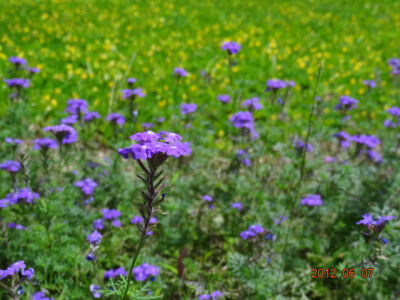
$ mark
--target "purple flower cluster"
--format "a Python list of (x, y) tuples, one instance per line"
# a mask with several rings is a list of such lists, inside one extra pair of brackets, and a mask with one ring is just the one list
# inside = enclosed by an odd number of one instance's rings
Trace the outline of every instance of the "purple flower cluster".
[(232, 208), (237, 209), (239, 211), (241, 211), (243, 207), (243, 204), (240, 202), (235, 202), (237, 203), (232, 203)]
[(12, 223), (8, 223), (7, 226), (9, 228), (20, 230), (24, 230), (26, 228), (23, 225), (15, 223), (16, 222), (10, 222)]
[(53, 125), (55, 126), (50, 126), (43, 128), (45, 129), (42, 130), (51, 132), (56, 138), (58, 142), (65, 144), (69, 144), (75, 142), (77, 137), (77, 136), (76, 132), (74, 128), (68, 125)]
[(393, 58), (389, 60), (388, 63), (391, 68), (391, 74), (396, 76), (400, 75), (400, 59), (396, 58)]
[(160, 270), (158, 267), (145, 263), (142, 264), (134, 268), (132, 272), (134, 276), (136, 281), (144, 281), (150, 277), (151, 277), (151, 279), (159, 274)]
[(87, 236), (87, 240), (89, 243), (93, 245), (100, 244), (101, 242), (102, 235), (96, 230)]
[(125, 117), (118, 113), (112, 113), (108, 115), (107, 114), (106, 120), (111, 122), (117, 125), (124, 125), (125, 123)]
[(318, 194), (309, 194), (302, 198), (300, 204), (300, 205), (315, 206), (321, 206), (323, 203), (321, 196)]
[(166, 155), (165, 159), (169, 156), (177, 157), (191, 155), (191, 149), (189, 143), (182, 143), (179, 141), (183, 138), (179, 134), (168, 132), (161, 131), (160, 133), (155, 133), (151, 131), (147, 131), (142, 133), (136, 133), (129, 138), (139, 143), (137, 144), (132, 144), (129, 148), (118, 149), (118, 154), (122, 155), (126, 160), (130, 156), (135, 160), (141, 160), (150, 159), (157, 155), (165, 156)]
[(5, 140), (5, 142), (10, 144), (19, 145), (23, 143), (23, 141), (19, 139), (15, 139), (8, 137), (6, 137)]
[(92, 294), (94, 298), (101, 298), (102, 294), (100, 292), (96, 292), (102, 289), (101, 288), (100, 286), (91, 284), (89, 288), (89, 289)]
[(113, 209), (109, 209), (105, 208), (101, 210), (101, 212), (103, 215), (103, 219), (104, 219), (111, 222), (111, 225), (114, 227), (121, 227), (122, 225), (122, 224), (119, 219), (120, 215), (121, 217), (121, 213), (119, 210)]
[(87, 112), (88, 106), (88, 104), (86, 100), (80, 99), (69, 99), (67, 102), (67, 107), (65, 111), (68, 113), (75, 115), (79, 115), (79, 114)]
[(71, 115), (65, 118), (61, 119), (60, 124), (65, 125), (71, 125), (75, 124), (78, 120), (78, 115)]
[(2, 169), (10, 173), (15, 173), (19, 171), (21, 167), (21, 165), (18, 161), (14, 161), (8, 160), (1, 164), (0, 165), (0, 169)]
[(395, 122), (389, 119), (386, 119), (384, 122), (384, 126), (386, 127), (390, 127), (394, 128), (400, 125), (400, 108), (398, 107), (392, 107), (386, 110), (389, 114), (395, 118), (397, 122)]
[(333, 135), (333, 137), (339, 138), (338, 139), (340, 143), (341, 147), (345, 148), (349, 148), (351, 145), (352, 137), (346, 132), (342, 131)]
[(237, 156), (238, 160), (246, 166), (249, 167), (251, 166), (251, 162), (249, 152), (248, 154), (247, 149), (245, 150), (239, 149), (237, 153)]
[(180, 68), (176, 67), (175, 69), (174, 67), (174, 75), (178, 77), (178, 78), (185, 77), (189, 74), (187, 72), (184, 68)]
[(19, 273), (19, 271), (21, 271), (20, 275), (27, 277), (28, 281), (29, 280), (33, 277), (34, 273), (33, 267), (26, 270), (26, 266), (24, 261), (18, 261), (13, 264), (9, 266), (6, 270), (0, 270), (0, 281), (9, 276), (11, 276), (11, 277)]
[(182, 103), (180, 107), (181, 111), (181, 114), (184, 115), (185, 115), (195, 112), (197, 108), (197, 105), (193, 103), (183, 103), (183, 105)]
[(363, 219), (357, 222), (356, 225), (363, 225), (367, 226), (369, 230), (379, 232), (384, 228), (388, 220), (389, 221), (396, 218), (397, 217), (392, 216), (386, 216), (377, 218), (379, 219), (375, 219), (369, 214), (365, 214), (361, 217), (363, 217)]
[(229, 55), (237, 54), (241, 49), (241, 47), (238, 43), (231, 41), (227, 42), (224, 42), (222, 46), (221, 45), (221, 49), (227, 51)]
[(359, 135), (353, 135), (351, 140), (361, 145), (365, 145), (366, 146), (369, 148), (374, 148), (380, 144), (382, 142), (376, 136), (372, 135), (366, 135), (363, 134)]
[(230, 103), (231, 101), (231, 97), (228, 95), (218, 95), (217, 97), (217, 101), (218, 100), (221, 102), (226, 103)]
[(261, 225), (251, 225), (247, 230), (243, 231), (240, 233), (240, 237), (244, 240), (258, 236), (263, 234), (265, 230), (264, 229)]
[(90, 122), (96, 119), (100, 119), (100, 114), (98, 112), (94, 111), (90, 112), (86, 112), (83, 117), (83, 121), (86, 122)]
[(127, 275), (127, 271), (122, 267), (116, 269), (112, 269), (105, 271), (104, 276), (105, 279), (113, 278), (121, 276), (125, 276)]
[(373, 80), (363, 80), (362, 83), (366, 86), (370, 88), (376, 88), (377, 86), (376, 82)]
[(19, 57), (13, 56), (9, 58), (9, 62), (17, 66), (21, 65), (25, 65), (27, 64), (27, 60), (24, 59)]
[(35, 199), (39, 199), (40, 195), (37, 193), (33, 192), (28, 188), (24, 188), (22, 189), (18, 189), (13, 193), (8, 194), (5, 199), (1, 199), (0, 202), (0, 207), (2, 206), (6, 207), (9, 205), (14, 205), (19, 203), (20, 202), (24, 202), (30, 204), (35, 203)]
[(217, 300), (221, 297), (223, 297), (223, 294), (219, 291), (217, 290), (215, 291), (210, 294), (203, 294), (198, 297), (199, 300)]
[(271, 91), (277, 91), (277, 90), (285, 88), (289, 86), (294, 87), (295, 85), (296, 84), (292, 81), (287, 81), (279, 79), (269, 79), (266, 84), (267, 88), (266, 87), (266, 92)]
[(251, 112), (253, 111), (262, 109), (262, 104), (260, 104), (260, 102), (259, 98), (255, 97), (248, 99), (243, 102), (242, 105), (243, 108), (249, 108), (247, 109)]
[(202, 197), (204, 201), (211, 202), (213, 201), (213, 198), (212, 197), (208, 195), (205, 195)]
[(349, 111), (357, 107), (358, 101), (358, 100), (346, 95), (347, 96), (341, 96), (339, 99), (339, 103), (334, 107), (338, 110)]
[(93, 194), (94, 190), (98, 185), (95, 181), (90, 178), (87, 178), (80, 181), (75, 182), (73, 186), (81, 188), (81, 190), (85, 195), (89, 195)]
[(254, 127), (254, 121), (253, 116), (251, 112), (246, 112), (240, 111), (234, 114), (233, 114), (229, 120), (233, 125), (234, 127), (238, 128), (242, 128), (253, 129)]
[(293, 144), (297, 152), (300, 154), (303, 152), (304, 148), (307, 149), (304, 151), (308, 152), (312, 152), (313, 150), (313, 146), (310, 144), (308, 142), (306, 146), (306, 143), (304, 141), (297, 139), (296, 138), (293, 142)]
[(31, 300), (54, 300), (54, 298), (51, 298), (47, 297), (43, 291), (38, 292), (34, 293), (30, 299)]
[(138, 97), (142, 98), (146, 96), (145, 95), (142, 90), (141, 88), (137, 88), (133, 89), (126, 89), (122, 90), (122, 99), (124, 100), (130, 98), (134, 99), (134, 98)]
[(18, 78), (15, 78), (11, 79), (4, 79), (4, 82), (11, 88), (15, 88), (19, 89), (21, 88), (25, 88), (29, 87), (30, 83), (28, 79)]

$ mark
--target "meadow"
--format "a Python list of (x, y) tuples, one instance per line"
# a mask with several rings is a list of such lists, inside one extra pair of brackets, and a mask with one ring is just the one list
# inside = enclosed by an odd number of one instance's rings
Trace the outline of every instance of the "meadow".
[(400, 2), (391, 0), (374, 1), (368, 0), (197, 1), (81, 0), (0, 0), (0, 299), (42, 300), (59, 299), (251, 299), (400, 299), (400, 200), (400, 148)]

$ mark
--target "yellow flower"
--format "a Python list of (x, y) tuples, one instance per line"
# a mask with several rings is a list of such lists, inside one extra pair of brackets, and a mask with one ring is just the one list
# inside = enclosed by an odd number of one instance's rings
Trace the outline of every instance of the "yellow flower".
[(59, 95), (60, 95), (62, 91), (61, 90), (60, 88), (56, 88), (55, 91), (56, 94)]
[(51, 106), (55, 107), (56, 105), (57, 107), (58, 101), (56, 99), (52, 99), (51, 102)]
[(164, 108), (167, 104), (167, 101), (165, 100), (163, 100), (159, 102), (158, 105), (160, 108)]
[(271, 115), (271, 120), (274, 121), (277, 119), (276, 115), (274, 114)]
[(219, 130), (218, 135), (219, 137), (223, 137), (224, 135), (224, 131), (223, 130)]

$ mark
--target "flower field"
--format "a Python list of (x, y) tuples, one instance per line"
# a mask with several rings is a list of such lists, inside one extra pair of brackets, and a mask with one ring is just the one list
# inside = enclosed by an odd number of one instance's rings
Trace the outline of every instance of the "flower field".
[(166, 1), (46, 0), (0, 1), (0, 264), (0, 299), (42, 300), (59, 299), (235, 299), (400, 299), (400, 171), (400, 3), (392, 0), (372, 1), (320, 0), (246, 1), (180, 0)]

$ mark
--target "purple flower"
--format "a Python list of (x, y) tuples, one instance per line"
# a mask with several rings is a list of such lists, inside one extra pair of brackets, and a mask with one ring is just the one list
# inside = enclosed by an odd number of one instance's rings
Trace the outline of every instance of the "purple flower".
[(8, 207), (9, 203), (9, 199), (0, 199), (0, 208), (4, 208)]
[(147, 130), (155, 126), (154, 125), (153, 123), (143, 123), (141, 124), (144, 129)]
[(61, 141), (69, 135), (70, 136), (76, 134), (76, 132), (74, 128), (68, 125), (55, 125), (53, 126), (49, 126), (44, 128), (43, 130), (46, 131), (50, 131), (56, 138), (59, 142)]
[(385, 119), (384, 124), (383, 122), (384, 127), (388, 127), (386, 128), (390, 127), (393, 128), (397, 127), (397, 124), (394, 122), (388, 119)]
[(205, 195), (201, 198), (203, 198), (203, 200), (210, 202), (214, 201), (213, 200), (213, 198), (212, 197), (208, 195)]
[(158, 124), (159, 123), (163, 123), (165, 120), (165, 118), (163, 117), (161, 117), (157, 119)]
[(46, 138), (37, 139), (33, 140), (34, 145), (33, 149), (35, 150), (42, 149), (50, 149), (48, 148), (56, 149), (57, 147), (57, 142), (54, 140), (50, 138), (44, 137)]
[(141, 97), (141, 98), (145, 97), (145, 95), (142, 90), (141, 88), (137, 88), (133, 89), (126, 89), (122, 90), (122, 100), (130, 98)]
[(77, 140), (78, 134), (75, 132), (71, 133), (70, 133), (65, 136), (62, 141), (62, 144), (71, 144), (76, 142)]
[(118, 125), (122, 125), (125, 124), (125, 119), (121, 114), (117, 113), (110, 113), (106, 118), (107, 121), (110, 121)]
[(104, 220), (102, 219), (97, 219), (93, 221), (93, 226), (95, 230), (100, 230), (104, 229)]
[(75, 182), (73, 186), (81, 188), (81, 190), (85, 195), (89, 195), (93, 194), (94, 190), (98, 185), (95, 181), (90, 178), (87, 178), (80, 181)]
[(278, 216), (278, 217), (274, 219), (274, 223), (277, 225), (279, 225), (284, 221), (288, 220), (289, 219), (285, 216)]
[(134, 276), (136, 281), (142, 281), (146, 280), (149, 276), (156, 276), (159, 274), (160, 270), (158, 267), (152, 265), (146, 264), (148, 263), (143, 263), (143, 264), (138, 266), (134, 268), (132, 272)]
[(230, 103), (231, 101), (231, 97), (228, 95), (219, 95), (218, 97), (217, 95), (217, 100), (218, 100), (224, 103)]
[(266, 91), (267, 92), (271, 90), (273, 91), (277, 91), (278, 90), (286, 87), (287, 85), (287, 84), (284, 80), (278, 79), (271, 79), (267, 81), (266, 86), (267, 86)]
[(136, 133), (128, 138), (139, 143), (153, 142), (158, 141), (162, 139), (162, 137), (159, 133), (155, 133), (155, 132), (149, 130), (142, 133)]
[(241, 46), (238, 43), (231, 41), (227, 42), (224, 42), (222, 46), (221, 47), (222, 50), (228, 51), (229, 55), (232, 55), (237, 53), (241, 50)]
[(133, 224), (139, 224), (143, 223), (144, 220), (143, 217), (137, 215), (133, 217), (130, 222)]
[(17, 66), (22, 65), (24, 65), (28, 62), (24, 59), (19, 57), (13, 56), (9, 58), (9, 62)]
[(372, 135), (366, 135), (362, 134), (360, 135), (355, 135), (351, 137), (352, 140), (361, 145), (364, 145), (371, 149), (374, 148), (380, 144), (382, 142), (376, 136)]
[(338, 158), (334, 157), (327, 156), (324, 161), (327, 163), (335, 162), (338, 160), (336, 159)]
[(323, 202), (320, 195), (318, 194), (308, 194), (301, 200), (300, 205), (315, 206), (319, 206), (323, 204)]
[(60, 123), (64, 125), (71, 125), (75, 124), (78, 120), (78, 115), (71, 115), (65, 118), (61, 119)]
[(40, 69), (36, 67), (27, 67), (26, 70), (31, 74), (36, 74), (40, 72)]
[(212, 300), (216, 300), (221, 297), (223, 297), (223, 294), (219, 291), (217, 290), (211, 293)]
[(100, 286), (91, 284), (90, 287), (90, 291), (93, 295), (94, 298), (101, 298), (102, 294), (96, 291), (102, 290), (101, 289), (101, 287)]
[(297, 84), (293, 81), (286, 81), (286, 85), (291, 87), (295, 87), (296, 85)]
[(364, 214), (362, 217), (364, 218), (356, 223), (356, 225), (358, 225), (362, 224), (368, 226), (379, 226), (384, 225), (387, 221), (397, 218), (393, 216), (390, 216), (380, 217), (376, 220), (374, 220), (374, 218), (369, 214)]
[(1, 164), (0, 163), (0, 168), (10, 173), (15, 173), (19, 171), (21, 167), (21, 165), (18, 161), (14, 161), (8, 160)]
[(257, 234), (256, 233), (252, 231), (246, 230), (247, 231), (243, 231), (240, 233), (240, 237), (244, 240), (247, 240), (248, 238), (253, 237)]
[(261, 225), (257, 225), (257, 224), (255, 225), (251, 225), (248, 229), (248, 231), (251, 231), (257, 234), (259, 234), (263, 233), (264, 229)]
[(202, 294), (204, 295), (201, 295), (197, 298), (200, 300), (210, 300), (211, 298), (211, 296), (206, 294)]
[(71, 114), (78, 114), (86, 112), (88, 108), (88, 104), (86, 100), (80, 99), (69, 99), (67, 102), (67, 107), (65, 111)]
[(12, 223), (8, 223), (7, 227), (10, 228), (16, 229), (19, 230), (23, 230), (26, 228), (22, 225), (14, 223), (16, 222), (10, 222)]
[(363, 80), (362, 83), (368, 87), (371, 88), (376, 88), (376, 86), (377, 86), (375, 81), (373, 80)]
[(240, 111), (231, 116), (232, 117), (228, 120), (233, 124), (234, 127), (238, 128), (242, 128), (253, 129), (254, 127), (254, 120), (252, 114), (253, 113)]
[(180, 109), (181, 107), (181, 114), (184, 115), (195, 112), (197, 108), (197, 105), (192, 103), (183, 103), (185, 104), (181, 104)]
[(98, 112), (94, 111), (90, 112), (86, 112), (83, 117), (83, 121), (86, 122), (90, 122), (96, 119), (100, 119), (100, 114)]
[(9, 205), (14, 205), (21, 201), (23, 201), (26, 203), (35, 203), (34, 199), (39, 199), (40, 195), (37, 193), (33, 192), (28, 188), (24, 188), (22, 189), (18, 189), (13, 193), (7, 195), (6, 198), (8, 201)]
[(306, 149), (306, 152), (312, 152), (313, 150), (313, 146), (311, 144), (307, 143), (307, 146), (303, 141), (296, 139), (293, 143), (296, 150), (300, 153), (302, 153), (304, 148)]
[(398, 107), (393, 107), (386, 110), (386, 111), (390, 114), (395, 117), (400, 117), (400, 108)]
[(239, 211), (241, 211), (243, 206), (244, 205), (240, 202), (236, 202), (238, 203), (232, 203), (232, 208), (234, 208), (238, 210)]
[(243, 108), (248, 108), (250, 112), (257, 110), (263, 109), (261, 108), (263, 107), (260, 103), (259, 98), (255, 97), (248, 99), (243, 102), (242, 105)]
[(29, 281), (33, 276), (34, 274), (34, 269), (32, 268), (28, 268), (30, 269), (24, 270), (21, 271), (21, 275), (26, 276)]
[(96, 230), (95, 231), (88, 235), (87, 237), (87, 241), (91, 244), (95, 245), (96, 244), (100, 244), (101, 242), (102, 235)]
[(357, 107), (358, 101), (358, 100), (346, 95), (347, 96), (342, 96), (339, 98), (339, 102), (335, 107), (335, 109), (340, 110), (344, 109), (345, 110), (351, 110)]
[(116, 228), (122, 227), (122, 224), (119, 219), (115, 219), (111, 221), (111, 225), (114, 227), (118, 227)]
[(391, 69), (391, 74), (395, 75), (399, 75), (400, 73), (400, 59), (397, 58), (393, 58), (388, 61), (389, 66), (391, 66), (392, 70)]
[(101, 212), (103, 215), (104, 219), (109, 220), (116, 219), (120, 217), (121, 216), (121, 212), (118, 210), (114, 209), (110, 209), (104, 208), (106, 209), (102, 209)]
[(350, 143), (352, 140), (351, 136), (346, 132), (342, 131), (333, 135), (333, 137), (335, 137), (339, 139), (341, 147), (346, 148), (350, 147), (351, 145)]
[(127, 275), (127, 271), (122, 267), (115, 269), (114, 272), (114, 277), (121, 276), (125, 276)]
[(12, 79), (4, 79), (4, 81), (11, 89), (12, 87), (19, 88), (25, 88), (29, 87), (30, 83), (28, 79), (18, 78), (14, 78)]
[(137, 80), (134, 78), (128, 78), (127, 80), (128, 84), (132, 84), (136, 83)]
[(46, 297), (45, 293), (42, 291), (34, 293), (30, 299), (31, 300), (54, 300), (54, 298), (52, 298)]
[(373, 161), (379, 163), (381, 163), (383, 161), (383, 157), (378, 153), (372, 150), (368, 150), (367, 153), (367, 157)]
[(178, 78), (182, 77), (186, 77), (188, 75), (187, 71), (183, 68), (179, 68), (177, 67), (175, 68), (174, 69), (174, 75), (180, 77)]
[(23, 143), (23, 141), (19, 139), (15, 139), (7, 137), (6, 136), (5, 141), (6, 143), (18, 145)]
[(181, 136), (178, 134), (170, 132), (161, 131), (159, 134), (160, 134), (161, 138), (163, 138), (165, 143), (171, 143), (178, 142), (182, 140), (182, 136)]
[(149, 221), (149, 224), (155, 224), (159, 221), (154, 217), (151, 217)]
[(9, 276), (13, 276), (16, 275), (21, 269), (21, 274), (22, 276), (26, 276), (28, 279), (29, 280), (33, 277), (34, 271), (32, 268), (25, 270), (26, 266), (24, 262), (25, 261), (18, 261), (13, 264), (9, 266), (6, 270), (0, 270), (0, 280), (1, 280)]

